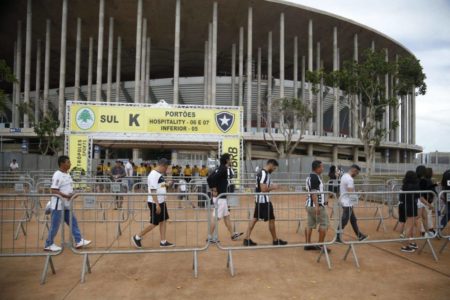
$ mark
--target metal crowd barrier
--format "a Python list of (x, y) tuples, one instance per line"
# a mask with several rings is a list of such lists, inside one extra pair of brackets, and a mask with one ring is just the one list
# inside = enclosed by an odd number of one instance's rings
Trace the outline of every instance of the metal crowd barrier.
[(441, 255), (444, 250), (449, 243), (450, 239), (450, 229), (449, 225), (450, 221), (450, 191), (441, 191), (438, 198), (436, 199), (440, 206), (439, 210), (439, 214), (437, 216), (437, 221), (438, 227), (437, 225), (438, 234), (440, 238), (445, 240), (439, 252)]
[[(346, 260), (351, 250), (353, 255), (356, 267), (360, 268), (358, 257), (356, 253), (355, 246), (361, 244), (391, 243), (396, 242), (403, 242), (403, 243), (415, 241), (424, 241), (423, 245), (417, 250), (420, 254), (427, 245), (430, 249), (433, 257), (438, 262), (438, 258), (432, 245), (430, 239), (436, 238), (436, 234), (431, 237), (423, 236), (425, 237), (416, 236), (409, 238), (398, 237), (398, 233), (394, 231), (388, 234), (385, 229), (381, 234), (378, 230), (380, 224), (378, 224), (376, 232), (371, 231), (367, 231), (367, 227), (363, 225), (361, 232), (368, 235), (368, 239), (363, 241), (355, 240), (342, 240), (344, 245), (348, 246), (348, 247), (343, 259)], [(368, 219), (364, 217), (359, 217), (359, 215), (368, 215), (367, 209), (369, 208), (366, 201), (360, 201), (362, 195), (364, 195), (366, 199), (370, 199), (372, 197), (388, 196), (392, 199), (398, 198), (402, 194), (434, 193), (431, 191), (413, 191), (409, 192), (397, 191), (388, 191), (386, 192), (350, 192), (340, 195), (340, 200), (345, 196), (349, 196), (352, 200), (353, 205), (353, 209), (358, 215), (357, 219), (360, 221), (367, 221)], [(342, 223), (339, 221), (339, 227), (337, 231), (343, 237)], [(341, 200), (339, 201), (340, 208), (342, 208)], [(438, 210), (438, 206), (436, 206), (436, 213)], [(386, 207), (390, 204), (386, 203)], [(346, 226), (350, 228), (350, 224)], [(358, 224), (361, 229), (360, 224)]]
[[(335, 230), (338, 224), (331, 224), (331, 219), (328, 229), (328, 239), (321, 243), (314, 242), (307, 244), (298, 240), (298, 235), (299, 221), (303, 220), (307, 220), (305, 202), (308, 194), (323, 194), (328, 196), (334, 194), (325, 191), (321, 193), (295, 192), (250, 193), (232, 193), (222, 194), (218, 196), (226, 196), (231, 213), (230, 217), (236, 231), (247, 231), (247, 225), (253, 218), (253, 214), (255, 207), (255, 197), (258, 195), (268, 195), (273, 206), (275, 217), (277, 236), (282, 239), (288, 239), (288, 244), (283, 246), (268, 244), (253, 246), (236, 245), (236, 242), (221, 242), (217, 243), (217, 247), (222, 250), (227, 251), (227, 267), (233, 277), (235, 273), (232, 252), (240, 250), (272, 249), (287, 248), (296, 248), (308, 246), (320, 246), (322, 248), (316, 262), (319, 262), (324, 255), (327, 263), (328, 269), (331, 269), (331, 261), (329, 256), (327, 247), (333, 244), (336, 238)], [(219, 228), (219, 223), (217, 217), (213, 219), (216, 226), (216, 234)], [(263, 226), (257, 224), (254, 230), (253, 237), (258, 228)], [(312, 239), (316, 239), (316, 230), (313, 230), (313, 234)], [(244, 224), (244, 228), (236, 229), (242, 223)], [(270, 234), (267, 230), (265, 234), (269, 238)]]
[[(41, 276), (41, 284), (45, 283), (47, 279), (48, 269), (50, 267), (53, 274), (56, 273), (52, 258), (62, 252), (62, 250), (58, 252), (46, 252), (43, 250), (44, 246), (44, 241), (38, 237), (44, 232), (49, 221), (48, 217), (45, 213), (46, 204), (50, 199), (51, 195), (47, 194), (36, 195), (36, 194), (23, 193), (21, 194), (0, 194), (0, 257), (45, 257), (44, 267)], [(64, 230), (60, 229), (58, 234), (55, 238), (55, 243), (61, 244), (64, 249)], [(31, 207), (24, 207), (22, 203), (29, 203), (33, 202)], [(17, 233), (22, 229), (23, 235), (19, 237)], [(44, 218), (45, 223), (41, 222)]]
[[(166, 193), (166, 202), (170, 219), (167, 225), (167, 239), (177, 245), (173, 248), (165, 249), (155, 248), (159, 238), (159, 230), (155, 229), (143, 239), (143, 243), (146, 248), (140, 249), (134, 249), (131, 240), (134, 234), (138, 234), (149, 221), (150, 217), (147, 201), (148, 194), (154, 197), (158, 194), (138, 193), (77, 193), (72, 198), (70, 211), (71, 216), (75, 214), (78, 219), (80, 229), (88, 239), (92, 239), (92, 244), (89, 248), (81, 249), (70, 248), (74, 253), (83, 256), (81, 275), (81, 282), (85, 282), (86, 274), (91, 272), (89, 256), (104, 254), (131, 254), (154, 253), (170, 253), (193, 252), (193, 267), (194, 277), (198, 277), (198, 252), (205, 251), (210, 244), (205, 240), (211, 221), (208, 212), (211, 199), (205, 194), (197, 193), (190, 196), (202, 196), (207, 210), (200, 210), (189, 208), (178, 209), (178, 203), (183, 200), (176, 199), (181, 193)], [(106, 202), (116, 196), (123, 197), (124, 206), (116, 211), (112, 209), (108, 210), (106, 220), (99, 216), (98, 211), (103, 209), (99, 203)], [(126, 219), (121, 217), (121, 211), (125, 212)], [(120, 232), (118, 232), (117, 222), (121, 224)]]

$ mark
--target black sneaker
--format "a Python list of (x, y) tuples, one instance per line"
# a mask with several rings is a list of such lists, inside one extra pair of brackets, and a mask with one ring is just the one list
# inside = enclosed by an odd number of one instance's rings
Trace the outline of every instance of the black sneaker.
[(335, 243), (342, 244), (344, 243), (339, 236), (336, 238), (336, 239)]
[(317, 250), (317, 247), (316, 246), (312, 246), (308, 245), (309, 246), (304, 246), (304, 250), (307, 251), (312, 251)]
[(257, 243), (254, 242), (250, 239), (244, 239), (243, 241), (243, 245), (246, 246), (257, 246)]
[(409, 248), (411, 248), (415, 250), (419, 249), (418, 248), (418, 245), (415, 243), (411, 243), (407, 246), (409, 246)]
[(235, 241), (239, 239), (239, 237), (243, 235), (243, 232), (239, 232), (238, 234), (236, 231), (236, 234), (235, 232), (231, 238), (234, 242)]
[(286, 241), (284, 241), (280, 239), (275, 240), (277, 241), (273, 241), (273, 245), (286, 245), (289, 243)]
[(361, 234), (360, 234), (358, 238), (359, 241), (363, 241), (367, 239), (369, 237), (367, 235)]
[(163, 242), (165, 243), (160, 242), (160, 247), (165, 248), (174, 247), (175, 245), (167, 241)]
[(133, 235), (132, 239), (131, 240), (133, 244), (136, 248), (142, 248), (141, 239), (137, 239), (136, 236), (137, 235)]
[(401, 246), (401, 251), (404, 252), (412, 253), (415, 252), (415, 249), (414, 249), (409, 246), (403, 246), (402, 248)]
[(217, 239), (209, 238), (205, 240), (207, 241), (206, 242), (210, 243), (211, 244), (216, 244), (221, 242)]

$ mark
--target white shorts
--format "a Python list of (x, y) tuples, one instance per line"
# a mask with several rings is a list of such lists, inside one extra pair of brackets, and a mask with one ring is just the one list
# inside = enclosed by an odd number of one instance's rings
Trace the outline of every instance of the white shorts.
[(417, 201), (417, 206), (418, 210), (420, 208), (425, 208), (426, 207), (420, 200), (419, 198)]
[(213, 215), (215, 218), (216, 210), (217, 208), (217, 218), (220, 219), (229, 215), (230, 215), (230, 213), (228, 209), (227, 200), (228, 199), (220, 198), (219, 199), (215, 197), (213, 200), (215, 207), (214, 212), (213, 210)]

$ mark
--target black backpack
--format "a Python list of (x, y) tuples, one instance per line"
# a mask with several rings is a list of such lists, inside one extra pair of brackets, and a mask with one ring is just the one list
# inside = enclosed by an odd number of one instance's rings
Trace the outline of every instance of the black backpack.
[(207, 178), (207, 183), (210, 189), (215, 188), (217, 187), (218, 183), (218, 168), (216, 168)]

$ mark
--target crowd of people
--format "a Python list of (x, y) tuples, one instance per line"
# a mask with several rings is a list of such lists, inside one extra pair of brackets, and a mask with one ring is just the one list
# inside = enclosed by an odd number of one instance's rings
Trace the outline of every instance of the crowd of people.
[[(444, 172), (440, 184), (433, 182), (433, 171), (423, 166), (418, 166), (416, 170), (406, 172), (399, 197), (398, 216), (400, 235), (404, 243), (400, 250), (404, 252), (413, 252), (419, 247), (412, 241), (414, 237), (422, 236), (431, 238), (439, 234), (433, 224), (438, 224), (442, 230), (449, 222), (450, 202), (447, 193), (443, 193), (440, 199), (435, 198), (437, 185), (444, 191), (450, 191), (450, 170)], [(230, 211), (225, 193), (232, 192), (231, 179), (233, 175), (230, 164), (230, 156), (227, 152), (220, 157), (220, 166), (206, 176), (215, 208), (212, 212), (213, 217), (223, 221), (230, 235), (231, 241), (237, 241), (243, 236), (243, 245), (252, 247), (258, 244), (251, 239), (251, 234), (256, 224), (260, 221), (267, 222), (273, 245), (287, 245), (288, 242), (279, 238), (276, 229), (274, 208), (269, 193), (280, 188), (271, 181), (271, 174), (277, 170), (279, 162), (270, 158), (264, 167), (258, 171), (255, 184), (255, 205), (253, 217), (249, 222), (246, 233), (232, 230)], [(70, 160), (66, 155), (58, 158), (59, 169), (53, 175), (51, 188), (53, 196), (50, 202), (51, 218), (51, 225), (44, 249), (48, 251), (61, 251), (60, 247), (54, 244), (54, 238), (58, 230), (62, 216), (67, 224), (71, 224), (72, 235), (77, 248), (90, 245), (91, 241), (83, 239), (74, 214), (71, 223), (68, 208), (70, 199), (73, 193), (73, 183), (70, 173)], [(305, 251), (315, 250), (324, 251), (324, 247), (316, 244), (323, 244), (330, 224), (327, 209), (328, 201), (322, 179), (324, 168), (322, 161), (314, 160), (312, 164), (310, 173), (306, 180), (306, 188), (308, 192), (305, 204), (307, 215), (307, 227), (305, 231)], [(142, 238), (156, 227), (160, 227), (160, 247), (171, 247), (175, 245), (166, 239), (167, 222), (169, 215), (166, 204), (168, 188), (174, 186), (175, 182), (166, 178), (170, 164), (167, 159), (161, 158), (157, 163), (150, 166), (151, 170), (147, 177), (148, 191), (147, 203), (149, 208), (150, 224), (140, 232), (132, 236), (131, 242), (137, 248), (142, 248)], [(337, 230), (336, 243), (343, 243), (343, 232), (349, 220), (357, 240), (364, 241), (369, 237), (359, 230), (354, 204), (358, 202), (354, 180), (362, 169), (354, 163), (346, 173), (335, 167), (330, 167), (330, 178), (334, 181), (331, 192), (337, 195), (342, 211), (340, 226)], [(133, 161), (129, 160), (125, 165), (122, 161), (117, 161), (114, 167), (102, 165), (102, 174), (109, 174), (116, 182), (134, 173)], [(208, 243), (219, 243), (213, 222), (207, 238)], [(184, 170), (184, 175), (200, 174), (205, 166), (200, 169), (187, 165)], [(432, 213), (437, 201), (442, 201), (442, 210), (435, 216), (439, 221), (434, 223)], [(318, 229), (318, 242), (313, 242), (312, 235), (314, 229)], [(141, 164), (141, 170), (135, 172), (147, 172), (149, 165)], [(174, 170), (182, 169), (172, 165), (172, 176)], [(60, 215), (63, 207), (66, 208), (64, 215)], [(121, 208), (121, 198), (116, 203)], [(333, 189), (337, 185), (339, 189)]]

